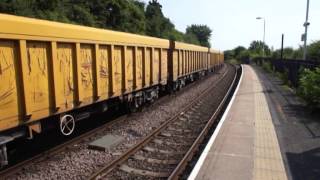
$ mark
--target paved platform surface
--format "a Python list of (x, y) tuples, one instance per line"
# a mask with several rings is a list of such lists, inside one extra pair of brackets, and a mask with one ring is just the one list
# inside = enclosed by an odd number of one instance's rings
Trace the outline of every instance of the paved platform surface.
[(255, 70), (250, 66), (244, 64), (242, 81), (230, 110), (227, 115), (225, 120), (211, 147), (208, 151), (204, 151), (202, 156), (206, 156), (205, 160), (201, 163), (201, 167), (197, 173), (191, 172), (195, 179), (208, 179), (231, 180), (235, 179), (239, 180), (264, 179), (284, 180), (288, 178), (286, 172), (274, 124), (275, 120), (269, 108), (265, 89)]
[(274, 76), (274, 74), (267, 73), (260, 67), (256, 66), (252, 66), (260, 79), (265, 89), (267, 99), (275, 127), (282, 155), (287, 173), (288, 179), (299, 180), (320, 180), (320, 112), (315, 112), (311, 113), (301, 100), (291, 90), (284, 86), (281, 80)]

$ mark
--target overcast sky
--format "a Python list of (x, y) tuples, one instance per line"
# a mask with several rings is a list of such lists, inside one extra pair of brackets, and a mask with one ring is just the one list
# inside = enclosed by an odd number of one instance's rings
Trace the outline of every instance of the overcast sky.
[[(281, 34), (284, 33), (285, 37), (284, 45), (296, 48), (301, 44), (301, 35), (304, 31), (303, 24), (305, 20), (306, 6), (307, 0), (157, 0), (162, 4), (164, 13), (175, 25), (177, 29), (184, 32), (187, 25), (194, 24), (207, 24), (213, 31), (213, 36), (211, 40), (212, 46), (217, 49), (224, 50), (231, 49), (239, 45), (248, 47), (252, 40), (262, 40), (263, 36), (263, 20), (256, 20), (257, 16), (265, 17), (266, 21), (266, 43), (271, 47), (278, 49), (281, 45)], [(308, 43), (315, 40), (320, 40), (320, 0), (310, 0), (309, 22), (311, 23), (308, 33)], [(148, 0), (143, 1), (148, 2)]]

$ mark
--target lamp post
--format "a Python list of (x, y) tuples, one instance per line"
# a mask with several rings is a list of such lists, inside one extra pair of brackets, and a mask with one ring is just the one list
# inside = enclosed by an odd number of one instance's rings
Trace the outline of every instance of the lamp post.
[[(256, 17), (257, 20), (263, 20), (264, 24), (263, 38), (263, 43), (265, 46), (265, 32), (266, 22), (264, 17)], [(263, 58), (265, 55), (265, 50), (264, 45), (262, 51), (263, 49)]]
[(306, 60), (307, 56), (307, 36), (308, 26), (311, 24), (308, 22), (309, 8), (309, 0), (307, 0), (307, 4), (306, 15), (306, 20), (304, 24), (303, 25), (305, 28), (305, 32), (302, 36), (302, 40), (304, 41), (304, 48), (303, 55), (303, 59)]

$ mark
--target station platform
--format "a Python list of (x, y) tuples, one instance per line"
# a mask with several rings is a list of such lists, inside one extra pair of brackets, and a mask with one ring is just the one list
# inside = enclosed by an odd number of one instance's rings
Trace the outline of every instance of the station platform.
[(288, 179), (285, 166), (280, 147), (274, 123), (276, 116), (273, 116), (269, 107), (266, 95), (266, 91), (256, 71), (250, 65), (243, 65), (243, 73), (238, 86), (230, 104), (206, 147), (202, 153), (196, 165), (188, 178), (200, 180), (207, 179), (230, 180), (251, 180), (249, 179), (260, 180), (268, 179), (277, 180), (283, 180)]

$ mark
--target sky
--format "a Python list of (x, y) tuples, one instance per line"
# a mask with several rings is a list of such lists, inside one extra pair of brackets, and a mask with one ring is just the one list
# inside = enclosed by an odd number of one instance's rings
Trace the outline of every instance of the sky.
[[(211, 40), (211, 44), (214, 49), (225, 50), (232, 49), (240, 45), (248, 47), (253, 40), (263, 40), (263, 20), (257, 20), (256, 17), (264, 17), (266, 21), (266, 28), (265, 41), (270, 48), (279, 49), (281, 46), (281, 35), (284, 34), (284, 46), (297, 48), (304, 43), (301, 40), (301, 36), (304, 32), (303, 22), (305, 23), (307, 0), (158, 0), (162, 7), (164, 15), (170, 19), (175, 25), (178, 30), (184, 32), (187, 26), (193, 24), (207, 24), (213, 31)], [(320, 0), (310, 0), (309, 20), (310, 24), (308, 32), (308, 43), (316, 40), (320, 40)], [(145, 3), (149, 0), (143, 0)]]

